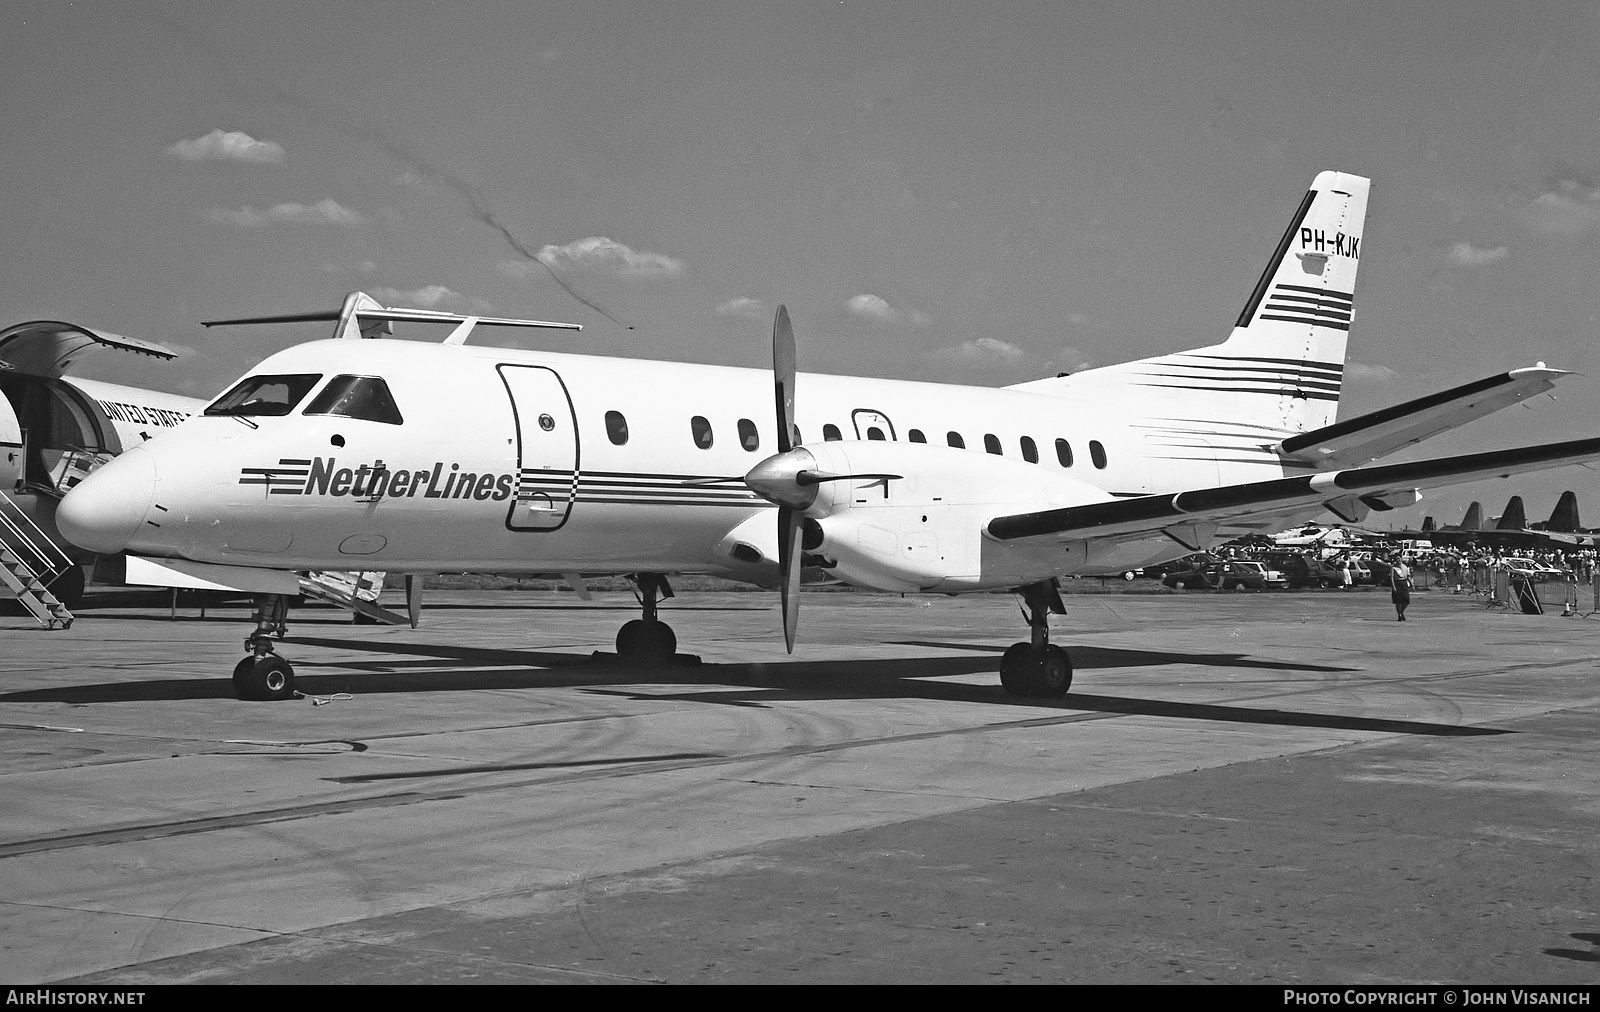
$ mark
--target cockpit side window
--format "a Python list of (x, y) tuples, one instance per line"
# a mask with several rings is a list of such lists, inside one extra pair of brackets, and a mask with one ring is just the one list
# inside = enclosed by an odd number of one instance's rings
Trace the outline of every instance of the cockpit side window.
[(247, 377), (203, 410), (206, 416), (282, 416), (289, 414), (305, 395), (321, 378), (321, 374), (278, 374)]
[(397, 425), (403, 424), (403, 419), (384, 380), (378, 377), (346, 375), (338, 375), (333, 378), (305, 409), (305, 415), (322, 414), (340, 416)]

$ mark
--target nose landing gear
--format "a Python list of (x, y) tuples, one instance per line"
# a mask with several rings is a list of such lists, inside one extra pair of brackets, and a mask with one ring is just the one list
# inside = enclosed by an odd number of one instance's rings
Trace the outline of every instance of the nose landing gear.
[(1066, 614), (1055, 580), (1026, 585), (1016, 591), (1023, 597), (1026, 617), (1031, 629), (1031, 641), (1015, 643), (1003, 653), (1000, 668), (1001, 683), (1007, 694), (1037, 698), (1062, 698), (1070, 688), (1074, 671), (1064, 648), (1049, 643), (1048, 617), (1049, 613)]
[(295, 693), (293, 666), (274, 652), (271, 639), (274, 635), (281, 639), (287, 631), (288, 598), (279, 593), (256, 596), (253, 618), (257, 626), (245, 640), (245, 649), (251, 653), (234, 668), (233, 683), (236, 696), (241, 700), (272, 701), (292, 698)]
[(643, 619), (631, 620), (622, 627), (616, 638), (617, 654), (621, 660), (632, 663), (651, 664), (669, 663), (676, 655), (677, 642), (675, 633), (669, 625), (657, 619), (657, 596), (667, 600), (675, 596), (665, 575), (656, 573), (637, 573), (629, 576), (642, 609)]

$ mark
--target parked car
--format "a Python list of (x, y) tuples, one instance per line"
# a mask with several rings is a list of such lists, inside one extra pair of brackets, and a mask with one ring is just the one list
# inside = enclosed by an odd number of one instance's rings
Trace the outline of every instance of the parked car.
[(1182, 589), (1262, 590), (1270, 586), (1265, 568), (1258, 562), (1213, 560), (1187, 569), (1178, 570), (1167, 574), (1162, 581), (1166, 586)]
[(1561, 569), (1528, 557), (1503, 557), (1501, 562), (1514, 575), (1541, 582), (1565, 579), (1566, 575)]
[(1342, 584), (1342, 574), (1321, 559), (1296, 553), (1270, 553), (1262, 557), (1263, 564), (1279, 571), (1285, 576), (1288, 586), (1292, 588), (1337, 586)]

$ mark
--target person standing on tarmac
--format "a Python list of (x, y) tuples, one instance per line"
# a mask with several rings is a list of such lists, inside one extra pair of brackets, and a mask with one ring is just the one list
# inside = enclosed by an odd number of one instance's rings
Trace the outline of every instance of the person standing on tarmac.
[(1405, 612), (1410, 602), (1411, 580), (1410, 570), (1401, 557), (1396, 556), (1391, 559), (1391, 600), (1395, 607), (1398, 621), (1406, 621)]

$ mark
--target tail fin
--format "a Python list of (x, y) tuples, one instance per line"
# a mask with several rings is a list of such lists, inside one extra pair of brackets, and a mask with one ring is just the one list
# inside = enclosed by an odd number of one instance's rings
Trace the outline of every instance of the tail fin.
[(1421, 532), (1432, 532), (1436, 530), (1435, 522), (1433, 517), (1430, 515), (1424, 518), (1421, 528)]
[(1475, 531), (1484, 529), (1482, 525), (1482, 518), (1481, 503), (1474, 501), (1469, 504), (1459, 529), (1466, 531)]
[(1571, 533), (1580, 529), (1577, 500), (1575, 492), (1569, 490), (1562, 493), (1554, 510), (1544, 526), (1547, 531), (1562, 533)]
[(1352, 320), (1354, 286), (1359, 266), (1370, 179), (1341, 172), (1323, 171), (1305, 194), (1226, 342), (1197, 350), (1114, 365), (1013, 386), (1037, 393), (1086, 396), (1123, 403), (1145, 400), (1152, 416), (1189, 420), (1202, 417), (1236, 430), (1241, 426), (1289, 435), (1324, 427), (1334, 422), (1341, 390), (1346, 343)]
[(1503, 513), (1496, 525), (1496, 530), (1523, 530), (1527, 527), (1523, 501), (1520, 496), (1511, 496)]

